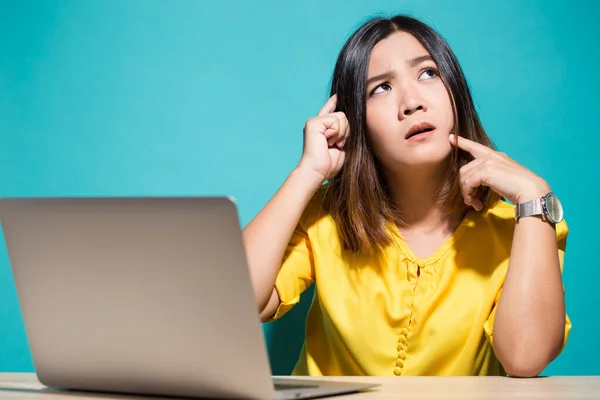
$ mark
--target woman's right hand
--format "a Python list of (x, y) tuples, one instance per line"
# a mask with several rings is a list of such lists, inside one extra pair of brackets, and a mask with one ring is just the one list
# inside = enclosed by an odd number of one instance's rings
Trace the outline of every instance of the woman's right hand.
[(337, 105), (337, 95), (333, 95), (322, 108), (316, 117), (308, 119), (304, 128), (304, 145), (302, 157), (298, 166), (301, 169), (308, 169), (322, 177), (322, 182), (332, 178), (338, 173), (343, 165), (345, 157), (345, 152), (343, 148), (349, 134), (349, 124), (344, 112), (334, 112)]

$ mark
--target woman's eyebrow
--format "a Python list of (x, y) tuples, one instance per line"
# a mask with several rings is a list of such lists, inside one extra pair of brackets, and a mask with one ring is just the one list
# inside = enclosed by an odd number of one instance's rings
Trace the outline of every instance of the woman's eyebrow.
[(371, 84), (376, 81), (383, 80), (388, 80), (392, 78), (396, 75), (394, 71), (390, 70), (383, 73), (376, 75), (367, 79), (367, 86)]
[(429, 55), (425, 55), (421, 56), (406, 60), (406, 64), (410, 67), (414, 67), (426, 61), (433, 61), (433, 58)]
[[(388, 80), (393, 78), (397, 74), (392, 70), (390, 70), (371, 77), (367, 79), (367, 86), (371, 84), (376, 81), (383, 80)], [(407, 65), (412, 68), (426, 61), (433, 61), (433, 58), (429, 55), (419, 56), (411, 59), (405, 60)]]

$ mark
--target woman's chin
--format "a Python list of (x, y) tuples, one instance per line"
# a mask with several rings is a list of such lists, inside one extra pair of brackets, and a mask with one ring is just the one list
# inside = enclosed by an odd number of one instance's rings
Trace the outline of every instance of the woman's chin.
[(397, 157), (392, 163), (396, 168), (392, 169), (400, 169), (402, 170), (408, 168), (412, 169), (446, 167), (451, 153), (451, 148), (446, 149), (448, 150), (440, 151), (414, 152), (410, 154), (403, 155), (403, 157)]

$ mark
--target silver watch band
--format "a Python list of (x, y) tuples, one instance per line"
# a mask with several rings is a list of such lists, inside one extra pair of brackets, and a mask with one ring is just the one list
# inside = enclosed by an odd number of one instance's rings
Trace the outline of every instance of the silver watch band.
[(517, 219), (524, 217), (540, 215), (544, 214), (542, 199), (538, 198), (521, 203), (518, 203), (516, 207), (515, 219), (519, 220)]

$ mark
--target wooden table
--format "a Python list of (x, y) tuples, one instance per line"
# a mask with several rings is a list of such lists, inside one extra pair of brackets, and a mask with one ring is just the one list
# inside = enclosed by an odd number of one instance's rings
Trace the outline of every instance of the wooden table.
[[(331, 400), (428, 399), (542, 399), (546, 400), (561, 399), (569, 400), (586, 399), (600, 399), (600, 376), (583, 377), (574, 375), (573, 377), (546, 377), (530, 379), (521, 379), (497, 377), (334, 377), (323, 378), (337, 380), (376, 383), (382, 385), (378, 389), (358, 394), (332, 397)], [(68, 400), (91, 399), (132, 399), (141, 397), (117, 395), (73, 392), (63, 392), (45, 389), (39, 382), (34, 374), (0, 373), (0, 400), (9, 399)], [(156, 400), (155, 396), (142, 398)]]

